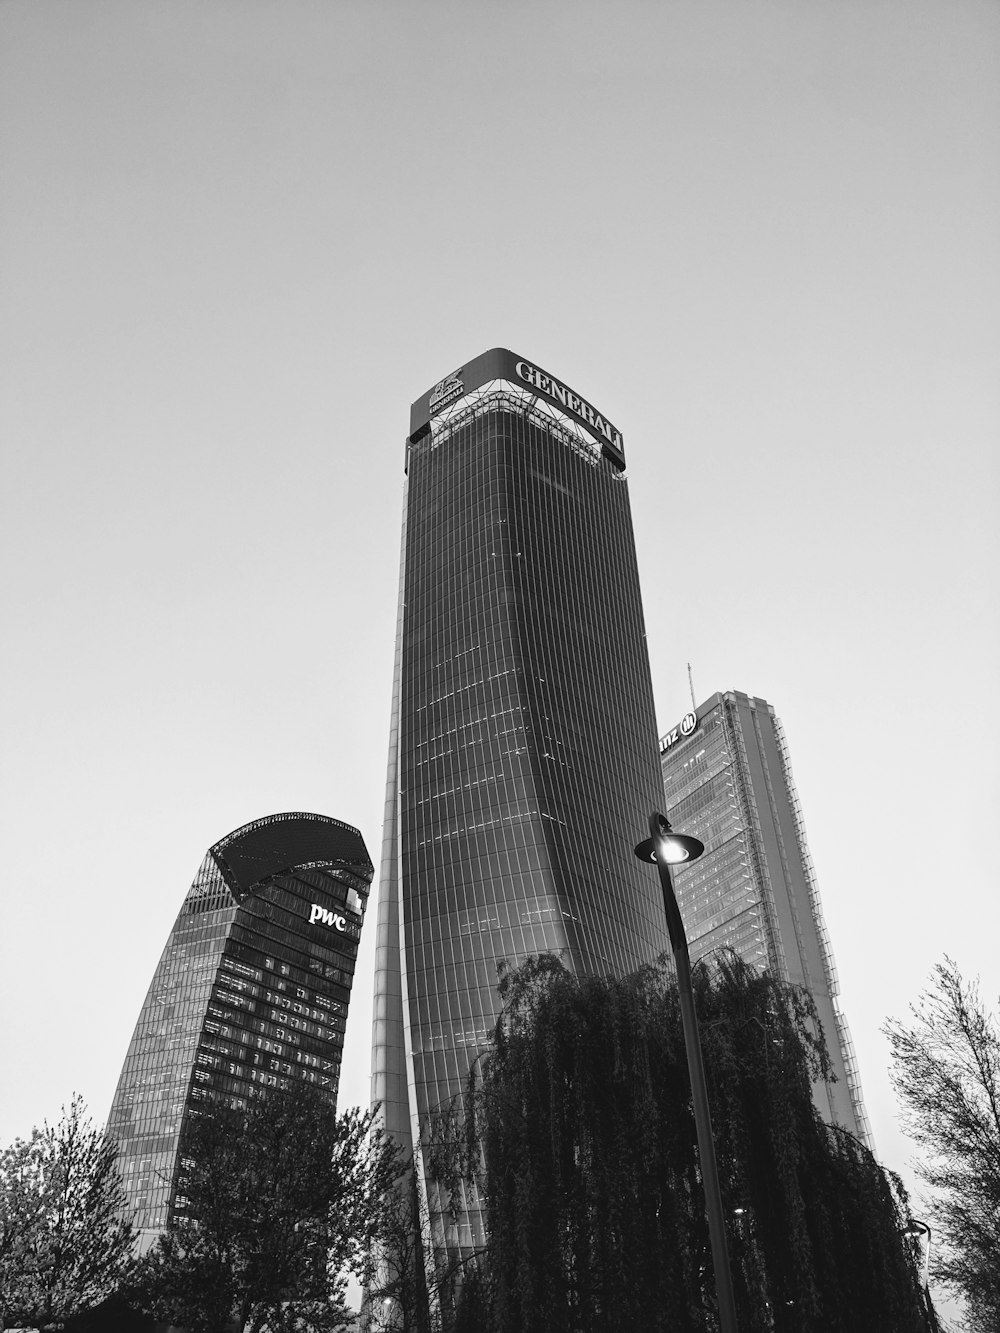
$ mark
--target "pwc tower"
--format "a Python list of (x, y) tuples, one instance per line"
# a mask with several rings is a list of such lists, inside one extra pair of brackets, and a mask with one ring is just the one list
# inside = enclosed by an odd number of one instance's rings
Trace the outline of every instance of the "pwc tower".
[(359, 940), (373, 868), (359, 830), (327, 816), (296, 812), (271, 815), (243, 826), (216, 843), (206, 855), (185, 898), (158, 965), (137, 1022), (111, 1108), (107, 1132), (116, 1144), (130, 1213), (144, 1252), (175, 1218), (187, 1215), (181, 1180), (180, 1148), (187, 1119), (214, 1102), (240, 1107), (254, 1094), (301, 1079), (336, 1097), (346, 1021)]
[(430, 1247), (435, 1261), (458, 1258), (479, 1240), (475, 1199), (452, 1200), (450, 1214), (426, 1172), (421, 1147), (430, 1122), (459, 1092), (498, 1015), (498, 965), (550, 950), (580, 974), (620, 975), (656, 958), (668, 946), (660, 890), (632, 850), (664, 796), (621, 434), (600, 412), (564, 383), (506, 349), (492, 349), (458, 369), (413, 404), (409, 437), (398, 629), (376, 956), (372, 1091), (390, 1133), (416, 1152), (417, 1175), (427, 1209)]

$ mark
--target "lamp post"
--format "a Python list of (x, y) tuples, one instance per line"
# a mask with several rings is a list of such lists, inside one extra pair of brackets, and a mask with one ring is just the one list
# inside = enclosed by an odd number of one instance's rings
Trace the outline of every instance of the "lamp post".
[(662, 892), (670, 941), (676, 967), (683, 1034), (692, 1092), (692, 1099), (717, 1295), (720, 1333), (738, 1333), (723, 1210), (701, 1045), (692, 989), (688, 945), (671, 878), (670, 865), (696, 860), (704, 851), (704, 845), (698, 839), (673, 832), (665, 816), (655, 812), (649, 816), (650, 838), (636, 845), (635, 854), (641, 861), (656, 863)]

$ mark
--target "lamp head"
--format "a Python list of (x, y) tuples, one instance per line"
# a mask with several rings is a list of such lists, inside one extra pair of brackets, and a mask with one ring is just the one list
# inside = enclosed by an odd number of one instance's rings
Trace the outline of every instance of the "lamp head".
[(661, 861), (670, 865), (683, 864), (697, 859), (705, 852), (704, 844), (698, 839), (688, 835), (675, 833), (664, 815), (655, 815), (656, 836), (642, 841), (635, 848), (635, 855), (641, 860), (656, 863)]

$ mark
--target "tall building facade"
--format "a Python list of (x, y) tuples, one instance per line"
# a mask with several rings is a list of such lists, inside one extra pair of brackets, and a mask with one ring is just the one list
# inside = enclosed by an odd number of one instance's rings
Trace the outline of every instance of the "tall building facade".
[(107, 1122), (143, 1251), (185, 1207), (178, 1190), (178, 1147), (186, 1118), (199, 1106), (218, 1099), (243, 1106), (253, 1090), (306, 1079), (336, 1097), (347, 1013), (360, 935), (373, 868), (359, 830), (325, 816), (289, 812), (255, 820), (218, 841), (205, 856), (172, 929), (136, 1024)]
[(730, 948), (751, 965), (767, 969), (811, 993), (824, 1032), (836, 1082), (815, 1084), (814, 1097), (823, 1118), (871, 1143), (851, 1038), (837, 1000), (837, 976), (782, 727), (769, 702), (732, 691), (712, 696), (660, 739), (665, 806), (672, 825), (703, 840), (707, 851), (698, 861), (673, 868), (675, 888), (693, 961)]
[(391, 1134), (416, 1150), (418, 1181), (426, 1193), (432, 1253), (455, 1257), (477, 1241), (476, 1201), (464, 1198), (452, 1222), (428, 1181), (420, 1145), (429, 1120), (459, 1092), (498, 1015), (498, 966), (551, 950), (581, 974), (622, 974), (658, 956), (668, 945), (658, 883), (634, 857), (633, 848), (662, 799), (654, 712), (621, 435), (602, 414), (562, 382), (505, 349), (493, 349), (463, 366), (413, 405), (409, 438), (398, 631), (376, 956), (372, 1092)]

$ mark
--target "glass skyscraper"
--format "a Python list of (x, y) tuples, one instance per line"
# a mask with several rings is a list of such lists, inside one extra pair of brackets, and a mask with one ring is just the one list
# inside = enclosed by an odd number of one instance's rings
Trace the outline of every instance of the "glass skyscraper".
[(174, 1216), (184, 1214), (184, 1200), (178, 1193), (178, 1147), (185, 1120), (193, 1109), (216, 1098), (241, 1107), (252, 1090), (307, 1079), (336, 1097), (346, 1019), (359, 940), (373, 869), (359, 830), (323, 815), (293, 813), (272, 815), (243, 826), (213, 846), (203, 860), (167, 942), (138, 1019), (109, 1115), (108, 1132), (118, 1147), (119, 1165), (144, 1251)]
[(837, 976), (782, 727), (770, 703), (733, 691), (714, 695), (660, 739), (666, 813), (675, 828), (703, 840), (707, 851), (698, 861), (673, 867), (673, 879), (693, 961), (730, 948), (747, 961), (809, 991), (824, 1031), (836, 1082), (814, 1084), (814, 1098), (823, 1117), (871, 1143), (856, 1062), (846, 1021), (839, 1008)]
[(651, 686), (621, 435), (602, 414), (562, 382), (504, 349), (492, 349), (444, 379), (414, 404), (409, 437), (399, 615), (377, 942), (372, 1090), (390, 1133), (416, 1151), (417, 1178), (426, 1193), (432, 1253), (455, 1258), (478, 1240), (475, 1200), (459, 1199), (454, 1222), (428, 1180), (420, 1143), (427, 1121), (459, 1092), (498, 1015), (498, 965), (550, 950), (582, 974), (623, 974), (657, 957), (668, 945), (659, 884), (632, 852), (663, 796)]

